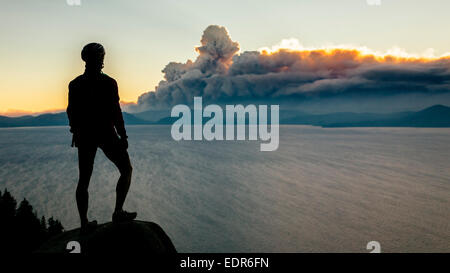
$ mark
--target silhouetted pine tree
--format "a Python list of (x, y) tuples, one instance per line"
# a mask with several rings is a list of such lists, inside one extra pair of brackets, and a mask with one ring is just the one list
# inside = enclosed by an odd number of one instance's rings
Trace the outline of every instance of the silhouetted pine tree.
[(15, 228), (15, 222), (16, 206), (17, 202), (11, 194), (5, 189), (4, 193), (0, 196), (0, 216), (1, 220), (0, 229), (0, 233), (2, 238), (0, 246), (0, 252), (7, 252), (11, 250), (14, 244), (15, 234), (16, 233)]
[(57, 220), (54, 220), (53, 217), (50, 217), (48, 221), (48, 233), (49, 237), (52, 237), (63, 232), (63, 227), (61, 223)]
[(17, 203), (13, 196), (5, 189), (5, 190), (0, 200), (0, 215), (2, 215), (2, 220), (8, 221), (12, 221), (14, 218), (16, 211), (16, 207)]
[(42, 230), (48, 231), (47, 230), (47, 224), (45, 216), (42, 216), (40, 221), (41, 229)]
[(13, 196), (5, 189), (2, 195), (0, 190), (0, 253), (3, 252), (9, 253), (20, 252), (24, 253), (33, 251), (46, 240), (52, 236), (62, 233), (64, 229), (60, 222), (51, 217), (48, 222), (48, 229), (46, 220), (44, 216), (39, 220), (36, 213), (30, 203), (25, 198), (16, 210), (17, 203)]
[(46, 240), (49, 236), (48, 235), (47, 225), (46, 218), (43, 216), (42, 215), (40, 222), (40, 238), (44, 238), (42, 240), (42, 242)]
[(33, 250), (39, 246), (41, 242), (44, 238), (40, 238), (41, 233), (40, 228), (41, 227), (39, 219), (36, 214), (33, 210), (33, 208), (25, 198), (20, 204), (17, 210), (16, 216), (16, 220), (17, 230), (19, 234), (17, 240), (20, 246), (24, 251), (29, 252)]

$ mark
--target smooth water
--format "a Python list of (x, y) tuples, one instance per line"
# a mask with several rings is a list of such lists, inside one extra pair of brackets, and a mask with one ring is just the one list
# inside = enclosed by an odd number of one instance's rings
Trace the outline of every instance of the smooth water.
[[(259, 141), (224, 141), (204, 142), (188, 141), (176, 142), (170, 138), (170, 126), (128, 126), (130, 145), (129, 151), (134, 169), (133, 180), (126, 206), (127, 210), (137, 210), (139, 220), (153, 221), (161, 225), (181, 252), (366, 252), (367, 243), (374, 240), (380, 242), (382, 252), (450, 251), (450, 129), (410, 128), (356, 128), (328, 129), (305, 126), (280, 126), (280, 148), (273, 152), (261, 152)], [(25, 196), (37, 210), (38, 214), (60, 219), (67, 230), (78, 226), (78, 217), (75, 201), (75, 191), (78, 173), (76, 149), (70, 147), (70, 134), (66, 127), (0, 129), (0, 189), (7, 187), (19, 201)], [(115, 199), (115, 188), (118, 172), (99, 149), (90, 186), (90, 218), (101, 222), (110, 221)]]

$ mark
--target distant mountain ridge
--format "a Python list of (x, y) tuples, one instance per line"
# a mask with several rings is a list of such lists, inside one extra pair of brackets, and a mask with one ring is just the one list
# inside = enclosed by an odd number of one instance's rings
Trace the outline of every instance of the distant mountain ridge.
[[(0, 116), (0, 127), (23, 127), (46, 126), (68, 126), (68, 120), (67, 115), (64, 111), (59, 113), (51, 113), (34, 116), (29, 115), (17, 117), (12, 117)], [(123, 112), (123, 117), (126, 124), (132, 125), (147, 124), (151, 124), (151, 122), (141, 119), (131, 114)]]
[(403, 112), (388, 114), (355, 114), (351, 117), (355, 120), (344, 120), (333, 122), (325, 122), (318, 124), (314, 124), (324, 127), (450, 127), (450, 107), (439, 105), (435, 105), (420, 111), (414, 112)]
[[(298, 111), (289, 110), (280, 112), (280, 124), (286, 124), (309, 125), (325, 127), (450, 127), (450, 107), (442, 105), (435, 105), (416, 112), (400, 112), (387, 114), (342, 112), (327, 114), (309, 114)], [(0, 116), (0, 127), (18, 127), (41, 126), (64, 126), (68, 125), (68, 120), (65, 112), (60, 113), (46, 114), (35, 116), (28, 115), (17, 117), (12, 117)], [(170, 111), (149, 111), (132, 114), (123, 112), (124, 121), (128, 125), (163, 124), (171, 124), (179, 118), (170, 117)]]

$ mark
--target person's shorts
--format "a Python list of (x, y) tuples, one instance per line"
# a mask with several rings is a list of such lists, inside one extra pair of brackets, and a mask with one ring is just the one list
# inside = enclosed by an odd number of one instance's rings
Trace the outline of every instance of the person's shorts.
[(86, 169), (86, 170), (93, 171), (92, 170), (97, 149), (98, 148), (102, 149), (106, 157), (110, 160), (117, 166), (120, 171), (129, 169), (131, 168), (131, 164), (129, 156), (127, 149), (117, 135), (116, 136), (107, 138), (100, 141), (84, 141), (78, 144), (78, 153), (80, 173), (81, 172)]

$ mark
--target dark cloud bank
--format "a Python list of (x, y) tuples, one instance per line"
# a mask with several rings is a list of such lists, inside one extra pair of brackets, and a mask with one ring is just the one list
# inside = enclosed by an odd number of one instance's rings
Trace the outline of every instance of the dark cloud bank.
[(282, 49), (272, 53), (255, 51), (239, 52), (239, 44), (232, 40), (224, 27), (212, 25), (205, 30), (201, 39), (201, 46), (194, 48), (200, 54), (195, 61), (189, 60), (185, 63), (170, 62), (163, 70), (165, 80), (161, 81), (155, 90), (143, 94), (139, 97), (137, 105), (127, 105), (127, 111), (134, 112), (169, 108), (177, 104), (192, 104), (194, 96), (202, 96), (204, 104), (215, 103), (221, 104), (232, 103), (246, 104), (251, 103), (280, 104), (283, 108), (314, 112), (354, 111), (359, 112), (386, 112), (406, 110), (415, 110), (435, 104), (450, 105), (450, 56), (432, 59), (410, 58), (364, 54), (355, 49), (330, 49), (296, 50)]

